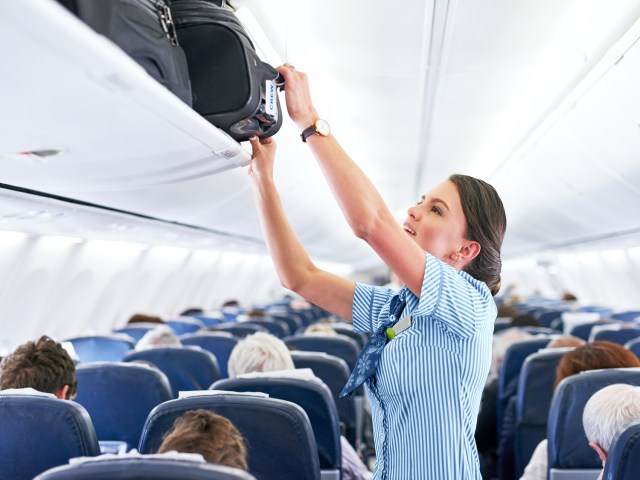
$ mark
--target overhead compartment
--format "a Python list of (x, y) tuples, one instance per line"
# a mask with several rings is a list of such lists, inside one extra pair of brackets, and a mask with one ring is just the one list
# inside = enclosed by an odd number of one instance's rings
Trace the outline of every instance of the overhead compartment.
[(0, 2), (0, 55), (3, 60), (1, 85), (0, 156), (3, 183), (54, 193), (129, 189), (153, 186), (202, 177), (248, 164), (251, 156), (237, 142), (205, 120), (157, 82), (112, 42), (97, 34), (52, 0), (21, 0), (21, 2)]

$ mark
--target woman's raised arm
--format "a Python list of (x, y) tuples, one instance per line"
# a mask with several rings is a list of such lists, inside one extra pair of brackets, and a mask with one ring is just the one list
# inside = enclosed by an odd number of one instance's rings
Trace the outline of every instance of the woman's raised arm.
[(250, 138), (253, 151), (252, 161), (248, 172), (252, 183), (254, 197), (267, 246), (283, 286), (297, 293), (310, 302), (321, 307), (346, 320), (352, 320), (352, 307), (355, 283), (320, 269), (314, 264), (293, 230), (284, 212), (278, 191), (273, 180), (273, 167), (276, 144), (272, 138), (262, 139)]
[[(377, 190), (370, 180), (341, 147), (332, 134), (326, 136), (312, 135), (305, 139), (319, 163), (325, 177), (354, 234), (368, 243), (388, 266), (397, 274), (399, 278), (416, 296), (420, 296), (425, 262), (425, 255), (421, 248), (408, 236), (398, 224)], [(293, 69), (289, 64), (278, 68), (285, 79), (285, 87), (286, 103), (289, 114), (301, 131), (312, 125), (320, 118), (312, 103), (306, 75)]]

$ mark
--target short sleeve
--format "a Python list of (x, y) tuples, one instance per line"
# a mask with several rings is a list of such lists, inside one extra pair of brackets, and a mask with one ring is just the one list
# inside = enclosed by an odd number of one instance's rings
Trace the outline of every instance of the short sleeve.
[(477, 332), (479, 325), (495, 316), (496, 307), (488, 287), (482, 282), (473, 278), (465, 272), (458, 271), (444, 262), (427, 253), (421, 294), (419, 299), (408, 290), (407, 301), (409, 312), (415, 319), (425, 317), (437, 322), (446, 330), (461, 338), (469, 338)]
[(386, 318), (388, 316), (389, 300), (395, 293), (392, 289), (364, 284), (360, 283), (356, 283), (352, 308), (352, 319), (354, 330), (364, 332), (373, 332), (380, 323), (380, 317)]

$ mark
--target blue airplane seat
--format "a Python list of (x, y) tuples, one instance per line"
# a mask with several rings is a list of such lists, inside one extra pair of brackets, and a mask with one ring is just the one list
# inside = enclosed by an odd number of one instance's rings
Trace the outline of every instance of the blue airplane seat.
[(258, 377), (256, 378), (240, 378), (220, 380), (212, 385), (211, 390), (224, 390), (240, 392), (260, 392), (268, 394), (270, 398), (275, 398), (288, 401), (296, 404), (303, 408), (309, 418), (312, 427), (318, 450), (319, 461), (323, 479), (331, 479), (340, 480), (341, 476), (342, 462), (340, 442), (340, 429), (337, 409), (330, 390), (327, 385), (315, 381), (295, 378)]
[(202, 314), (191, 315), (192, 317), (197, 319), (201, 321), (205, 328), (208, 328), (224, 322), (226, 321), (224, 316), (222, 312), (214, 311), (209, 311)]
[(320, 378), (330, 389), (336, 405), (340, 422), (344, 424), (345, 428), (345, 436), (352, 446), (357, 449), (362, 439), (362, 421), (358, 422), (358, 416), (355, 396), (339, 398), (339, 395), (349, 378), (350, 374), (349, 367), (343, 359), (323, 352), (292, 351), (291, 355), (296, 368), (310, 368), (316, 376)]
[(582, 339), (588, 342), (593, 327), (600, 325), (606, 325), (612, 322), (605, 320), (597, 320), (597, 321), (582, 323), (575, 326), (568, 332), (572, 335)]
[(101, 454), (95, 431), (88, 413), (79, 403), (38, 395), (3, 394), (0, 391), (0, 424), (2, 431), (0, 439), (0, 478), (9, 480), (31, 480), (37, 475), (50, 468), (68, 463), (69, 459), (80, 456), (95, 456)]
[(520, 478), (529, 462), (534, 451), (538, 444), (546, 438), (548, 417), (554, 390), (556, 374), (555, 370), (561, 358), (570, 348), (556, 348), (537, 352), (528, 356), (523, 364), (519, 379), (516, 407), (516, 418), (514, 456), (516, 474), (515, 478)]
[(183, 335), (184, 334), (197, 332), (199, 330), (205, 328), (204, 323), (197, 318), (193, 317), (180, 317), (180, 318), (167, 321), (166, 323), (173, 331), (177, 336)]
[(631, 351), (640, 359), (640, 338), (636, 338), (626, 343), (624, 346)]
[(180, 339), (183, 345), (197, 346), (212, 353), (216, 358), (218, 362), (221, 378), (228, 378), (228, 361), (233, 348), (238, 344), (238, 339), (231, 334), (226, 332), (214, 332), (206, 331), (181, 336)]
[(148, 362), (155, 366), (167, 376), (171, 386), (173, 398), (177, 398), (180, 391), (205, 390), (213, 383), (221, 378), (217, 360), (215, 356), (208, 351), (195, 346), (190, 346), (172, 347), (156, 347), (144, 350), (131, 352), (124, 357), (123, 361), (127, 362), (138, 361)]
[(499, 370), (498, 379), (497, 425), (497, 431), (499, 436), (502, 431), (502, 424), (505, 411), (510, 398), (517, 394), (518, 379), (523, 365), (527, 357), (541, 349), (546, 347), (550, 340), (548, 337), (539, 337), (520, 341), (509, 346), (505, 353), (504, 358)]
[(320, 480), (320, 470), (317, 447), (308, 417), (302, 408), (290, 402), (278, 399), (252, 396), (234, 393), (196, 396), (166, 402), (156, 407), (149, 416), (144, 427), (139, 447), (140, 453), (149, 453), (157, 451), (165, 434), (171, 429), (176, 419), (189, 410), (203, 409), (208, 410), (225, 417), (230, 420), (246, 440), (249, 468), (249, 472), (259, 479), (277, 479)]
[(602, 469), (599, 457), (589, 446), (582, 424), (582, 416), (585, 404), (595, 392), (611, 384), (622, 383), (640, 386), (640, 368), (626, 368), (624, 369), (608, 369), (587, 371), (565, 378), (556, 388), (552, 401), (547, 428), (549, 480), (561, 480), (596, 479)]
[(565, 310), (547, 310), (539, 314), (538, 319), (544, 327), (552, 328), (552, 322), (557, 319), (561, 318), (562, 314)]
[(252, 324), (249, 322), (225, 322), (227, 323), (222, 323), (210, 328), (211, 331), (217, 331), (226, 332), (230, 333), (237, 338), (243, 338), (254, 333), (261, 332), (269, 333), (269, 331), (264, 327), (260, 325)]
[(108, 441), (125, 442), (127, 449), (137, 448), (142, 430), (147, 417), (154, 407), (173, 398), (168, 378), (159, 370), (146, 365), (134, 363), (113, 363), (92, 363), (79, 365), (76, 371), (78, 386), (78, 394), (75, 400), (86, 409), (92, 420), (99, 442)]
[(101, 460), (94, 460), (77, 464), (58, 467), (48, 470), (40, 475), (33, 480), (84, 480), (88, 479), (97, 480), (237, 480), (256, 480), (253, 476), (248, 473), (238, 469), (215, 464), (143, 455), (139, 457), (114, 458)]
[(640, 421), (636, 421), (628, 425), (621, 431), (616, 434), (609, 449), (603, 475), (603, 480), (637, 480), (640, 472)]
[[(267, 313), (271, 318), (277, 320), (285, 322), (289, 326), (290, 336), (296, 333), (302, 326), (302, 322), (298, 317), (289, 315), (288, 313), (275, 310), (276, 313)], [(272, 309), (267, 309), (266, 312), (268, 312)]]
[(77, 353), (80, 362), (111, 361), (121, 361), (125, 354), (134, 348), (135, 344), (134, 340), (126, 334), (117, 334), (97, 335), (76, 337), (65, 340), (72, 343), (75, 351)]
[(343, 335), (348, 337), (356, 341), (360, 350), (362, 350), (366, 344), (368, 340), (368, 336), (364, 333), (355, 331), (348, 326), (339, 324), (329, 324), (339, 335)]
[(614, 320), (627, 322), (640, 321), (640, 310), (630, 310), (628, 311), (618, 312), (610, 315), (610, 318)]
[(119, 333), (127, 335), (131, 337), (134, 341), (136, 343), (149, 331), (163, 324), (157, 323), (147, 323), (141, 322), (139, 323), (135, 323), (119, 329), (114, 330), (114, 333)]
[(576, 311), (581, 312), (588, 312), (597, 313), (601, 315), (601, 317), (609, 317), (613, 312), (612, 308), (607, 307), (594, 305), (588, 306), (582, 306), (577, 308)]
[(593, 336), (594, 341), (598, 340), (609, 341), (621, 345), (625, 345), (632, 340), (640, 337), (640, 326), (634, 328), (630, 327), (628, 328), (598, 330)]
[(351, 373), (359, 356), (360, 350), (356, 341), (345, 336), (335, 336), (295, 335), (284, 338), (283, 340), (288, 347), (298, 350), (305, 351), (325, 352), (343, 359), (347, 364)]
[(263, 328), (270, 333), (278, 338), (283, 338), (291, 334), (290, 333), (289, 326), (285, 323), (280, 320), (260, 319), (252, 319), (245, 322), (241, 322), (235, 325), (244, 326), (258, 326)]

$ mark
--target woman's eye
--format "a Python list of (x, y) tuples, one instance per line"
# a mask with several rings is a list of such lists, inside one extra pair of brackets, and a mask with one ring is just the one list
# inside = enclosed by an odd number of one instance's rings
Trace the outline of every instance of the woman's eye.
[(438, 215), (442, 215), (442, 213), (439, 207), (435, 206), (433, 206), (430, 210)]
[(420, 198), (416, 203), (416, 205), (419, 205), (423, 203), (424, 199), (425, 198)]

